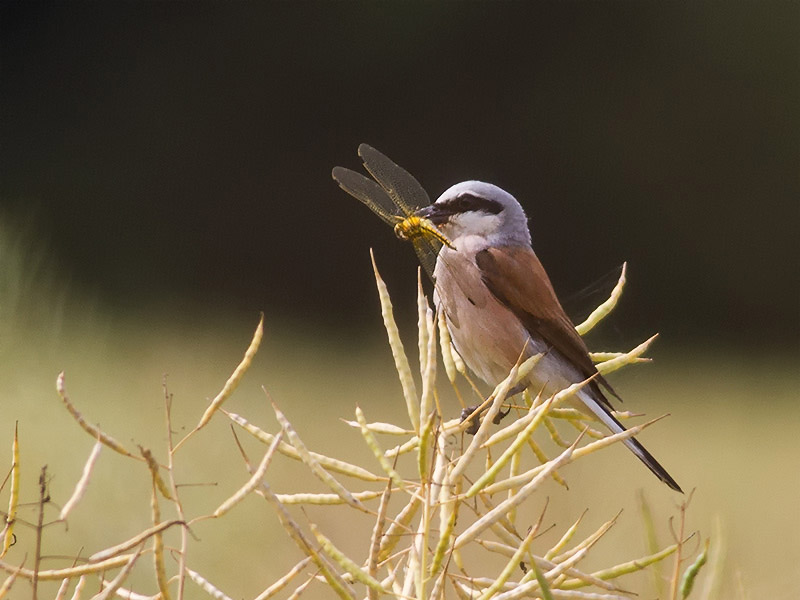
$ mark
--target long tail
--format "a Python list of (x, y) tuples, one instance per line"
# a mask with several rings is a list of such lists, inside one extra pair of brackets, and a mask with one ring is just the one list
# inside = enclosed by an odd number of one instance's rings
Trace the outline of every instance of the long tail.
[[(623, 442), (658, 478), (674, 490), (683, 493), (683, 491), (678, 484), (669, 474), (666, 470), (634, 437), (627, 439)], [(619, 433), (627, 430), (611, 413), (608, 407), (591, 396), (591, 391), (585, 391), (579, 394), (581, 401), (614, 433)]]

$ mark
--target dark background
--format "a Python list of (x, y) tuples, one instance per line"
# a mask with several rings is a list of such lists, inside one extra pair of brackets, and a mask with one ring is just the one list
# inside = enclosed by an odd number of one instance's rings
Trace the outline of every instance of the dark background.
[(736, 343), (748, 349), (797, 348), (800, 337), (800, 11), (794, 2), (696, 3), (378, 4), (374, 3), (166, 4), (103, 3), (42, 5), (28, 2), (1, 4), (0, 217), (11, 223), (34, 223), (37, 241), (72, 284), (122, 312), (171, 302), (281, 315), (337, 329), (378, 310), (367, 250), (372, 245), (393, 292), (412, 302), (414, 256), (375, 217), (338, 189), (329, 174), (335, 164), (358, 169), (357, 144), (366, 140), (415, 174), (433, 197), (463, 179), (484, 179), (504, 187), (520, 200), (531, 218), (535, 248), (561, 295), (568, 296), (595, 280), (607, 288), (623, 259), (630, 262), (630, 281), (619, 328), (667, 333), (666, 343)]

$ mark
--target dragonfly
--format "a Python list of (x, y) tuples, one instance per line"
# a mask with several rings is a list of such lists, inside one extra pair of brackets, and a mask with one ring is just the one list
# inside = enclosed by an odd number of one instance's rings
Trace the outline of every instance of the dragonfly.
[(374, 179), (370, 179), (358, 172), (342, 167), (335, 167), (332, 171), (332, 177), (344, 191), (363, 203), (385, 222), (393, 227), (395, 235), (402, 240), (411, 242), (421, 264), (432, 280), (437, 256), (442, 246), (454, 247), (448, 238), (442, 234), (430, 220), (415, 215), (416, 211), (429, 205), (430, 201), (427, 193), (418, 181), (411, 174), (374, 148), (362, 142), (358, 149), (358, 153), (364, 164), (365, 169)]

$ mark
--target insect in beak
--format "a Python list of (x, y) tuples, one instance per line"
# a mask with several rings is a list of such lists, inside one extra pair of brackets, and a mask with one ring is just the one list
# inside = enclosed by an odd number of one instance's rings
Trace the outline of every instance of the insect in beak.
[(418, 238), (422, 238), (426, 237), (435, 239), (449, 248), (456, 249), (452, 243), (435, 225), (429, 218), (412, 215), (400, 220), (394, 227), (395, 236), (404, 241), (413, 241)]

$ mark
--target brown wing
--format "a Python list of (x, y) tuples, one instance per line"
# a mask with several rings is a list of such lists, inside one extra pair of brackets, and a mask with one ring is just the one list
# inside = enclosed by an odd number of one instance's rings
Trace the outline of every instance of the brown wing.
[[(505, 305), (519, 318), (530, 333), (541, 338), (555, 350), (569, 361), (586, 377), (597, 374), (597, 370), (588, 353), (588, 348), (561, 306), (546, 272), (533, 251), (526, 247), (505, 247), (501, 251), (493, 247), (476, 253), (476, 263), (486, 286), (499, 301)], [(610, 408), (610, 404), (599, 388), (598, 383), (602, 385), (614, 396), (619, 397), (600, 374), (589, 386), (597, 392), (598, 398)]]

